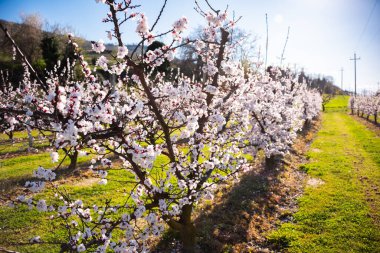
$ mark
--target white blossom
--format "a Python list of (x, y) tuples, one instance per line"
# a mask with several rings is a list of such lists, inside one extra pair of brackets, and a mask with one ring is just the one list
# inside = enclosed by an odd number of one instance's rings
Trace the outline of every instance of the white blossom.
[(118, 58), (123, 59), (127, 54), (128, 56), (128, 51), (127, 47), (123, 46), (119, 46), (118, 48), (117, 57)]
[(96, 65), (100, 67), (104, 70), (107, 71), (108, 69), (108, 59), (106, 57), (102, 55), (103, 56), (100, 56), (96, 62)]
[(96, 53), (100, 53), (104, 51), (105, 50), (105, 46), (103, 40), (100, 40), (96, 42), (92, 42), (92, 48)]
[(58, 152), (51, 152), (50, 155), (51, 158), (53, 163), (55, 163), (59, 161), (59, 156)]
[(39, 211), (44, 212), (48, 210), (47, 207), (46, 201), (44, 200), (39, 200), (36, 206), (36, 207), (38, 210)]
[(83, 243), (77, 246), (77, 252), (84, 252), (86, 249)]

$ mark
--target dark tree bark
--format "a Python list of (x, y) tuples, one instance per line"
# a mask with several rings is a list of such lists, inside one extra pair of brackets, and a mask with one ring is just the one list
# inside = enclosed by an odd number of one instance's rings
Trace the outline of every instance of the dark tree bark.
[(311, 126), (312, 124), (311, 125), (312, 121), (308, 119), (306, 119), (304, 124), (303, 129), (307, 131)]
[(192, 220), (191, 217), (193, 206), (193, 204), (187, 204), (182, 207), (182, 211), (179, 220), (170, 219), (166, 222), (170, 227), (170, 228), (179, 233), (182, 244), (182, 251), (180, 252), (189, 253), (195, 253), (196, 251), (196, 230)]
[(69, 171), (73, 171), (75, 170), (77, 166), (78, 153), (79, 152), (75, 150), (73, 154), (68, 154), (68, 155), (70, 159), (70, 163), (68, 169)]
[(11, 132), (6, 132), (7, 135), (9, 139), (12, 143), (14, 142), (13, 135), (13, 131), (9, 131)]
[(270, 170), (274, 170), (277, 166), (282, 160), (283, 157), (280, 155), (273, 155), (269, 157), (266, 157), (265, 160), (265, 169)]
[(183, 245), (183, 252), (186, 253), (193, 253), (195, 252), (196, 234), (195, 227), (192, 221), (191, 217), (192, 209), (192, 205), (186, 205), (182, 208), (182, 212), (180, 220), (181, 225), (180, 234)]

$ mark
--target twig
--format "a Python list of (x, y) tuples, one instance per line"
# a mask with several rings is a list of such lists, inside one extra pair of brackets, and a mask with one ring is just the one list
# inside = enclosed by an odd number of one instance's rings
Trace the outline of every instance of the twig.
[(216, 10), (212, 7), (208, 1), (209, 0), (205, 0), (205, 1), (211, 10), (217, 14), (218, 16), (220, 11), (221, 10)]
[(3, 31), (5, 35), (16, 49), (16, 50), (21, 57), (23, 61), (28, 67), (34, 75), (35, 77), (42, 87), (43, 91), (44, 90), (47, 94), (48, 90), (45, 83), (41, 80), (37, 73), (29, 62), (26, 57), (16, 43), (9, 33), (7, 28), (5, 27), (0, 23), (0, 27)]
[(149, 31), (152, 32), (154, 28), (158, 22), (163, 12), (167, 2), (167, 0), (165, 0), (163, 5), (159, 13), (159, 14), (154, 23)]
[(20, 253), (17, 251), (9, 250), (2, 247), (0, 247), (0, 252), (13, 253)]
[(120, 31), (117, 17), (115, 7), (114, 9), (113, 1), (109, 4), (109, 8), (112, 16), (112, 21), (114, 25), (114, 30), (116, 37), (118, 41), (118, 46), (122, 47), (123, 45), (122, 38), (121, 40), (121, 35)]
[(195, 3), (196, 7), (194, 7), (194, 10), (198, 12), (203, 18), (204, 16), (205, 18), (206, 14), (202, 9), (197, 1), (198, 0), (195, 0)]

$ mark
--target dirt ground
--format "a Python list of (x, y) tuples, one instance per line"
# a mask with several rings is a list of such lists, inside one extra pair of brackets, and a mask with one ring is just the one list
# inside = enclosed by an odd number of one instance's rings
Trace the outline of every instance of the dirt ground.
[[(273, 168), (266, 168), (264, 156), (257, 157), (254, 170), (243, 175), (239, 183), (222, 185), (216, 192), (214, 200), (202, 203), (197, 208), (195, 220), (195, 224), (197, 231), (197, 252), (203, 253), (216, 252), (277, 252), (276, 247), (266, 240), (266, 234), (284, 222), (292, 220), (292, 213), (297, 212), (297, 197), (302, 195), (305, 184), (312, 181), (302, 170), (302, 164), (306, 162), (305, 154), (320, 126), (320, 120), (313, 123), (309, 128), (304, 130), (293, 146), (290, 154), (286, 155), (282, 162), (278, 164)], [(179, 242), (174, 232), (170, 232), (159, 244), (154, 252), (180, 252)]]

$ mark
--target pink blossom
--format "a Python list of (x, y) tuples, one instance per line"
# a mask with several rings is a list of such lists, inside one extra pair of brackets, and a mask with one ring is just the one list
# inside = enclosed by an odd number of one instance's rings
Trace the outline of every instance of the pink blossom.
[(96, 53), (100, 53), (104, 51), (105, 50), (105, 46), (103, 40), (100, 40), (96, 42), (92, 42), (92, 48)]

